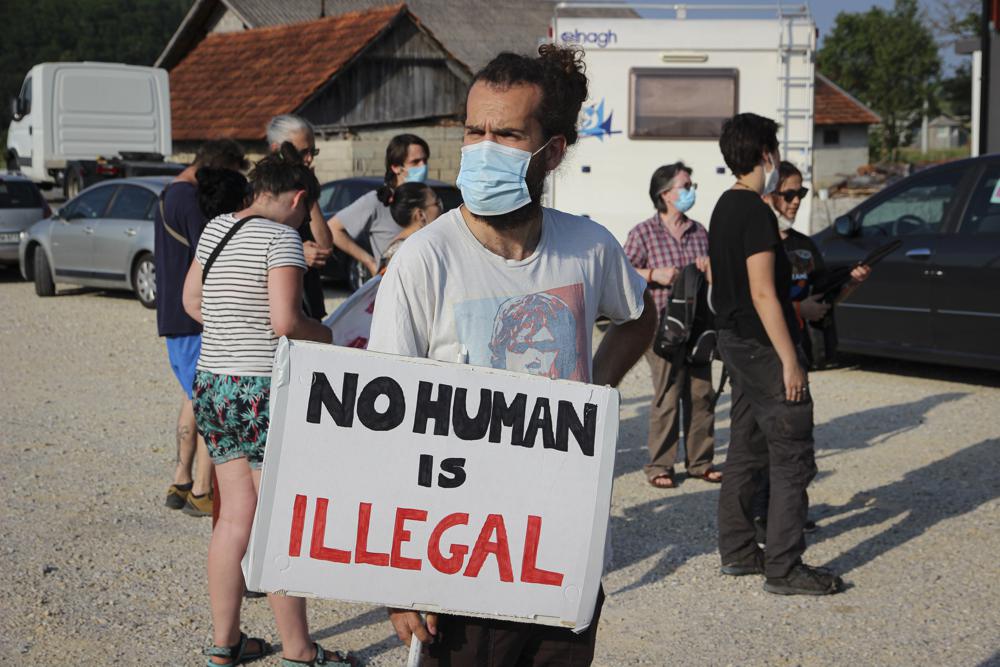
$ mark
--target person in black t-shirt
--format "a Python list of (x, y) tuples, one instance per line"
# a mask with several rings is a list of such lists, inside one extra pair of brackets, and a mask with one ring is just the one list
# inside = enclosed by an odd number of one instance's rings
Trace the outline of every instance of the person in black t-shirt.
[(191, 516), (210, 516), (212, 512), (211, 479), (212, 464), (204, 440), (197, 434), (192, 401), (195, 370), (201, 347), (201, 326), (187, 315), (182, 304), (183, 284), (207, 219), (199, 207), (197, 173), (202, 168), (241, 170), (247, 167), (243, 149), (236, 141), (224, 139), (205, 142), (198, 150), (193, 164), (185, 169), (165, 188), (156, 204), (154, 216), (154, 246), (158, 335), (165, 338), (170, 365), (185, 394), (176, 426), (177, 456), (173, 482), (168, 489), (165, 505), (172, 509), (181, 509)]
[[(795, 312), (788, 293), (793, 271), (781, 244), (776, 217), (762, 197), (777, 186), (779, 157), (776, 122), (748, 112), (725, 121), (719, 143), (726, 163), (738, 181), (721, 196), (713, 212), (709, 232), (709, 251), (713, 281), (712, 297), (719, 334), (719, 350), (732, 379), (731, 437), (719, 501), (719, 545), (723, 575), (765, 574), (764, 590), (772, 593), (821, 595), (838, 592), (844, 586), (840, 578), (827, 570), (806, 566), (801, 559), (806, 547), (803, 532), (808, 503), (806, 489), (816, 472), (812, 434), (813, 414)], [(771, 483), (766, 554), (756, 545), (751, 503), (762, 474), (769, 466)]]
[[(832, 357), (836, 347), (835, 328), (830, 314), (831, 306), (821, 301), (822, 294), (812, 294), (812, 286), (822, 279), (826, 271), (825, 262), (819, 249), (811, 238), (797, 231), (793, 227), (801, 202), (809, 190), (804, 187), (802, 174), (795, 165), (782, 160), (779, 165), (777, 189), (767, 197), (775, 213), (782, 245), (792, 267), (792, 281), (789, 287), (789, 296), (794, 307), (801, 338), (801, 345), (811, 368), (821, 368)], [(753, 501), (753, 514), (757, 536), (756, 542), (763, 547), (766, 543), (768, 500), (770, 491), (769, 476), (764, 470)], [(852, 272), (852, 280), (843, 290), (845, 297), (867, 278), (870, 272), (869, 267), (857, 267)], [(807, 519), (803, 529), (809, 533), (816, 528), (815, 522)]]

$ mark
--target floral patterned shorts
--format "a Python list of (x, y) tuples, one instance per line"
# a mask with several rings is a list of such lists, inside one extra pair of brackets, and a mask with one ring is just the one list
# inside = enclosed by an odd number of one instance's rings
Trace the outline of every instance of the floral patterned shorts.
[(246, 458), (252, 468), (261, 468), (269, 423), (269, 399), (271, 378), (267, 376), (242, 376), (218, 375), (204, 371), (198, 371), (194, 382), (194, 410), (198, 431), (204, 437), (213, 463), (218, 465), (237, 458)]

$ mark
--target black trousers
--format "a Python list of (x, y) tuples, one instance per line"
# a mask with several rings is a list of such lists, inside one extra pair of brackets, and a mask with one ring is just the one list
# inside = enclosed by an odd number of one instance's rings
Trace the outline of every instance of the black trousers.
[(588, 667), (593, 661), (597, 630), (605, 597), (602, 587), (598, 593), (594, 615), (591, 624), (585, 632), (577, 634), (565, 628), (460, 616), (440, 615), (438, 624), (440, 640), (423, 647), (421, 664), (431, 667)]
[(730, 329), (719, 332), (719, 350), (731, 376), (732, 390), (730, 441), (719, 502), (719, 546), (722, 563), (729, 564), (749, 558), (756, 548), (753, 521), (753, 498), (761, 476), (769, 471), (770, 483), (765, 560), (765, 569), (767, 577), (783, 577), (801, 558), (806, 546), (803, 531), (808, 507), (807, 486), (816, 474), (813, 436), (813, 403), (808, 391), (803, 402), (786, 402), (781, 362), (774, 349), (755, 340), (741, 337)]

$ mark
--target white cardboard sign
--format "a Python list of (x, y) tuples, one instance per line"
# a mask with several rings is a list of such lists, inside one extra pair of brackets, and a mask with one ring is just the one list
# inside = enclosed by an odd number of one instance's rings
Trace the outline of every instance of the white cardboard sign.
[(323, 324), (332, 330), (334, 345), (364, 349), (366, 348), (370, 334), (375, 302), (382, 276), (375, 276), (363, 285), (324, 320)]
[(244, 569), (249, 589), (564, 626), (581, 632), (591, 622), (604, 562), (618, 422), (619, 395), (615, 389), (510, 372), (282, 339), (276, 357), (271, 391), (270, 422), (258, 507)]

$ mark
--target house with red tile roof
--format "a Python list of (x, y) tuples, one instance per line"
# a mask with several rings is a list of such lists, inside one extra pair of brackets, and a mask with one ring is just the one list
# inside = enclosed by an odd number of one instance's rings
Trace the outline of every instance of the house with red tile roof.
[(815, 85), (813, 163), (813, 181), (816, 188), (826, 187), (840, 180), (843, 176), (856, 174), (857, 168), (869, 162), (868, 130), (871, 125), (880, 123), (881, 119), (875, 112), (826, 77), (817, 72)]
[[(319, 153), (315, 165), (322, 181), (361, 173), (384, 174), (384, 148), (390, 137), (404, 130), (422, 135), (432, 146), (431, 177), (450, 176), (457, 168), (464, 102), (471, 70), (454, 57), (405, 5), (399, 4), (310, 20), (250, 29), (211, 32), (194, 44), (170, 67), (172, 130), (176, 153), (190, 153), (204, 140), (223, 137), (237, 139), (257, 154), (265, 151), (265, 128), (270, 117), (291, 112), (307, 119), (317, 128)], [(456, 144), (445, 150), (441, 143)]]

